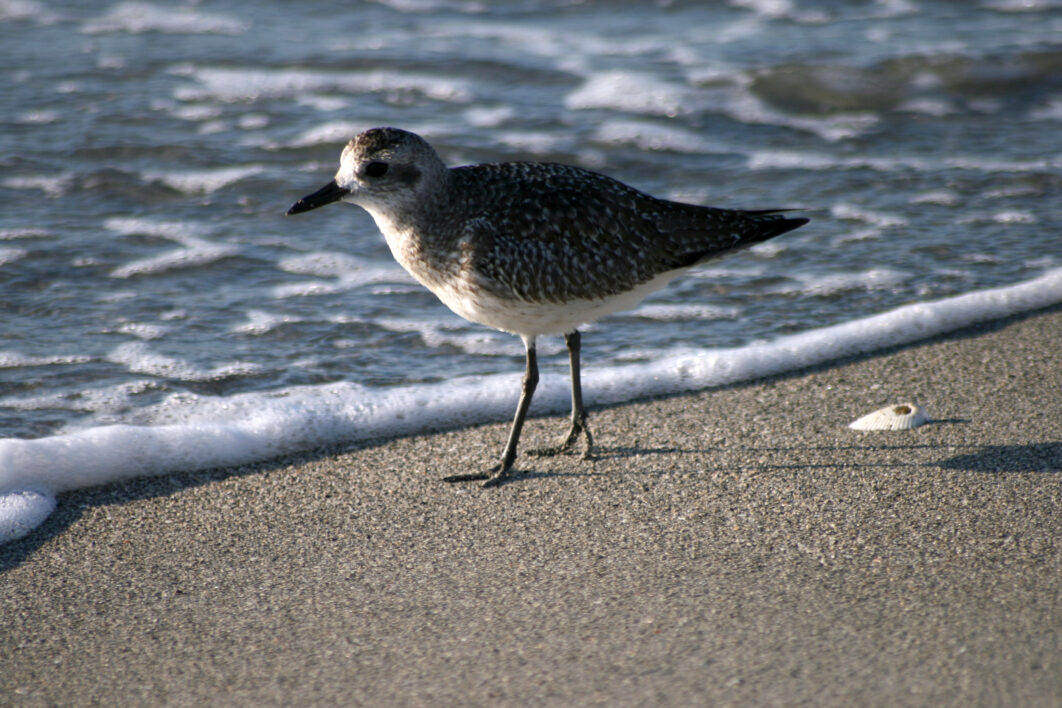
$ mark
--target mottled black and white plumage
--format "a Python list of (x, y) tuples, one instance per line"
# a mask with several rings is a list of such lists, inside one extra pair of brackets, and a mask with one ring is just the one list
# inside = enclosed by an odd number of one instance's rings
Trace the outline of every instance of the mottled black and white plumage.
[(781, 234), (807, 223), (807, 219), (786, 216), (781, 210), (737, 211), (660, 200), (601, 174), (576, 167), (549, 163), (517, 162), (447, 168), (430, 145), (416, 134), (392, 128), (375, 128), (354, 137), (343, 150), (339, 169), (332, 183), (295, 203), (287, 213), (296, 214), (339, 200), (357, 204), (370, 212), (398, 262), (461, 317), (522, 336), (527, 350), (527, 367), (520, 401), (502, 461), (488, 473), (452, 476), (447, 480), (487, 479), (491, 484), (508, 474), (515, 458), (520, 432), (538, 377), (534, 342), (539, 334), (565, 334), (571, 360), (573, 405), (570, 431), (558, 447), (538, 453), (564, 452), (585, 434), (584, 456), (589, 457), (592, 444), (582, 400), (579, 372), (579, 326), (617, 311), (634, 308), (643, 298), (693, 266)]

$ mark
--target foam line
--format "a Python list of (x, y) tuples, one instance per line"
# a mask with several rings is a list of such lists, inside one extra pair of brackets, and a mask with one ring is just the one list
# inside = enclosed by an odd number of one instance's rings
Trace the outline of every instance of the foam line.
[[(512, 414), (518, 392), (519, 371), (511, 375), (466, 378), (438, 384), (374, 390), (348, 382), (226, 397), (201, 397), (190, 405), (163, 405), (155, 412), (159, 425), (110, 425), (34, 440), (0, 439), (0, 543), (26, 535), (53, 510), (55, 493), (142, 476), (250, 463), (322, 445), (505, 420)], [(974, 324), (1062, 303), (1062, 268), (1056, 268), (1033, 280), (1006, 287), (978, 291), (938, 301), (918, 303), (862, 319), (739, 348), (687, 350), (650, 362), (593, 371), (592, 361), (584, 382), (590, 405), (617, 403), (651, 395), (695, 390), (773, 375), (891, 346), (910, 343)], [(567, 403), (567, 381), (556, 376), (543, 379), (534, 407), (535, 412), (562, 411)]]

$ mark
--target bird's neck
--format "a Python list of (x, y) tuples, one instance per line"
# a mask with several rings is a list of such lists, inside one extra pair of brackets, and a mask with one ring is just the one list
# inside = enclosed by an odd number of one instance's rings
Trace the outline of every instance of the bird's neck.
[(447, 262), (453, 248), (442, 242), (449, 230), (441, 227), (435, 215), (424, 209), (424, 204), (433, 203), (429, 201), (421, 205), (419, 210), (409, 209), (368, 209), (380, 231), (383, 235), (395, 260), (424, 285), (434, 290), (435, 282), (442, 274), (450, 271), (457, 264)]

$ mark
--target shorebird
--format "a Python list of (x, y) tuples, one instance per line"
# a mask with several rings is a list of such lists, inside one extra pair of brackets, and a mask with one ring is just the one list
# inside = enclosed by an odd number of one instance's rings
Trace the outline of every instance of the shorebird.
[(583, 458), (590, 459), (593, 445), (580, 385), (580, 326), (637, 305), (644, 297), (699, 264), (774, 237), (806, 224), (808, 219), (790, 217), (778, 209), (747, 211), (720, 209), (658, 199), (604, 175), (578, 167), (552, 163), (518, 162), (447, 167), (428, 142), (412, 132), (386, 127), (364, 131), (344, 146), (335, 178), (319, 190), (298, 200), (286, 214), (298, 214), (341, 200), (368, 210), (398, 263), (458, 315), (470, 321), (521, 336), (526, 350), (526, 365), (518, 405), (500, 462), (486, 471), (445, 477), (445, 482), (485, 481), (484, 487), (495, 485), (511, 473), (523, 424), (539, 379), (535, 338), (548, 334), (563, 334), (570, 358), (572, 411), (567, 432), (554, 447), (528, 452), (541, 455), (570, 451), (583, 436)]

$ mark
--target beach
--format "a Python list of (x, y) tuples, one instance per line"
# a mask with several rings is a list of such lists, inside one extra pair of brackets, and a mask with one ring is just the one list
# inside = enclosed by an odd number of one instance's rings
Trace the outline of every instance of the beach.
[[(504, 444), (508, 423), (365, 443), (243, 467), (153, 477), (61, 494), (57, 511), (27, 537), (0, 547), (0, 703), (8, 705), (582, 705), (773, 704), (860, 705), (1059, 705), (1062, 687), (1062, 310), (1058, 306), (901, 347), (776, 377), (684, 395), (599, 408), (588, 390), (596, 459), (517, 457), (515, 478), (495, 489), (443, 484), (440, 477), (491, 465)], [(924, 405), (935, 422), (905, 432), (855, 432), (846, 424), (883, 405), (910, 401)], [(523, 447), (544, 444), (564, 430), (565, 418), (530, 419)]]

